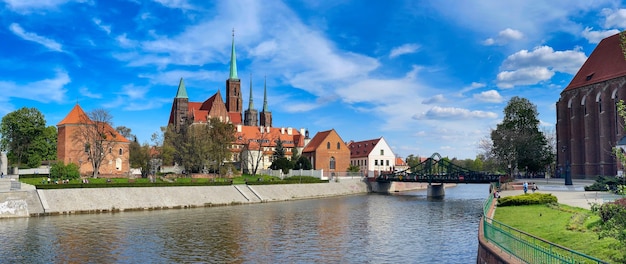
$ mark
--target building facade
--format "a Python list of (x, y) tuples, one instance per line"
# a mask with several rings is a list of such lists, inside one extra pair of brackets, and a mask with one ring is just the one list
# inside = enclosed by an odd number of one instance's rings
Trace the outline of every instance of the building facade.
[(348, 143), (348, 147), (350, 150), (350, 155), (351, 165), (359, 167), (361, 172), (365, 173), (370, 177), (374, 177), (380, 174), (380, 172), (387, 171), (394, 171), (396, 164), (396, 159), (395, 155), (383, 137), (379, 138), (361, 141), (356, 142), (352, 141)]
[(260, 113), (254, 108), (252, 83), (250, 79), (250, 96), (247, 109), (242, 112), (242, 104), (241, 81), (238, 77), (237, 71), (234, 35), (231, 50), (230, 73), (226, 83), (226, 95), (224, 101), (219, 90), (212, 96), (203, 102), (195, 102), (189, 101), (185, 84), (182, 78), (179, 83), (176, 95), (173, 102), (168, 124), (174, 126), (178, 131), (180, 126), (192, 124), (206, 124), (212, 118), (217, 118), (223, 122), (235, 125), (235, 141), (231, 145), (231, 156), (229, 161), (238, 164), (244, 173), (270, 168), (274, 151), (278, 140), (280, 140), (286, 152), (286, 157), (290, 159), (293, 151), (302, 152), (308, 133), (303, 129), (296, 130), (290, 127), (272, 127), (272, 114), (268, 109), (266, 81), (264, 84), (264, 98), (263, 107)]
[(105, 156), (98, 171), (100, 176), (107, 177), (128, 176), (130, 171), (129, 152), (130, 141), (121, 135), (108, 124), (91, 120), (88, 116), (77, 103), (64, 119), (57, 124), (58, 133), (57, 146), (57, 160), (66, 164), (73, 163), (77, 164), (81, 175), (92, 175), (94, 170), (88, 154), (89, 148), (89, 140), (82, 135), (96, 129), (95, 126), (100, 126), (103, 132), (109, 140), (102, 143), (107, 149), (101, 154)]
[(314, 170), (322, 170), (330, 176), (338, 172), (346, 172), (350, 164), (350, 151), (348, 147), (336, 131), (334, 129), (326, 131), (318, 132), (306, 145), (302, 153), (303, 156), (308, 158), (312, 165)]
[(621, 100), (626, 100), (626, 60), (620, 44), (620, 35), (616, 34), (602, 40), (594, 50), (566, 88), (562, 91), (559, 99), (556, 104), (557, 118), (556, 130), (557, 134), (557, 174), (564, 175), (568, 170), (573, 178), (591, 177), (599, 175), (606, 175), (613, 176), (618, 173), (619, 167), (612, 150), (625, 135), (623, 118), (617, 113), (617, 103)]

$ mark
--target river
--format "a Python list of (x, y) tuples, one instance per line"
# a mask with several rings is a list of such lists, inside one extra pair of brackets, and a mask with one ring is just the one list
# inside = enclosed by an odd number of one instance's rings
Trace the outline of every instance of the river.
[(477, 233), (484, 200), (488, 194), (488, 185), (463, 184), (447, 189), (444, 199), (427, 198), (425, 190), (421, 191), (387, 194), (370, 194), (318, 199), (219, 207), (128, 212), (112, 214), (68, 215), (33, 218), (0, 219), (0, 262), (5, 263), (475, 263), (477, 252)]

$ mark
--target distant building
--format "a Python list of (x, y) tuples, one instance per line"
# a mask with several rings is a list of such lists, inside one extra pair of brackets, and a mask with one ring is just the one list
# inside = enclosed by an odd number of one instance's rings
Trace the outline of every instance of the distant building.
[(307, 157), (315, 170), (324, 170), (325, 176), (332, 176), (337, 172), (346, 172), (350, 164), (350, 151), (348, 147), (335, 130), (331, 128), (331, 130), (319, 132), (311, 139), (302, 152), (302, 156)]
[(625, 136), (623, 119), (617, 114), (616, 102), (626, 99), (626, 62), (623, 51), (620, 45), (620, 35), (616, 34), (602, 40), (579, 70), (570, 83), (561, 93), (559, 100), (556, 104), (557, 118), (556, 130), (557, 134), (557, 173), (563, 174), (569, 166), (572, 177), (576, 178), (601, 175), (616, 175), (619, 166), (611, 150)]
[(354, 142), (354, 141), (349, 142), (348, 146), (350, 150), (350, 155), (351, 165), (359, 167), (361, 172), (366, 173), (370, 177), (374, 177), (380, 174), (381, 171), (394, 171), (396, 159), (395, 155), (383, 137), (380, 138), (367, 140)]
[(409, 169), (410, 168), (406, 162), (400, 157), (396, 157), (395, 166), (395, 170), (398, 171), (404, 171)]
[(242, 104), (241, 81), (238, 77), (237, 71), (234, 35), (231, 50), (230, 74), (226, 82), (226, 95), (224, 101), (219, 90), (212, 96), (203, 102), (190, 102), (185, 85), (184, 80), (180, 79), (176, 95), (173, 102), (168, 124), (173, 126), (178, 130), (180, 126), (194, 124), (205, 124), (212, 118), (216, 118), (223, 122), (232, 124), (236, 127), (235, 140), (230, 147), (232, 155), (227, 161), (239, 164), (244, 173), (251, 172), (256, 166), (259, 170), (268, 168), (273, 161), (272, 159), (276, 144), (276, 140), (281, 140), (286, 151), (286, 157), (290, 159), (293, 150), (302, 151), (308, 134), (304, 129), (297, 130), (289, 127), (273, 127), (272, 113), (268, 110), (267, 93), (267, 87), (264, 83), (264, 96), (263, 107), (260, 113), (254, 108), (252, 92), (252, 81), (250, 81), (250, 96), (247, 110), (242, 111)]
[(114, 129), (109, 124), (92, 121), (77, 103), (64, 119), (57, 124), (58, 131), (57, 148), (57, 157), (58, 161), (62, 161), (66, 164), (73, 163), (78, 164), (81, 175), (89, 175), (93, 174), (93, 168), (86, 151), (89, 146), (79, 134), (87, 129), (91, 129), (97, 125), (104, 125), (104, 130), (107, 134), (107, 138), (111, 138), (106, 142), (111, 142), (109, 149), (102, 153), (105, 157), (99, 169), (99, 173), (102, 177), (115, 176), (128, 176), (130, 171), (129, 154), (129, 147), (130, 141), (121, 135)]

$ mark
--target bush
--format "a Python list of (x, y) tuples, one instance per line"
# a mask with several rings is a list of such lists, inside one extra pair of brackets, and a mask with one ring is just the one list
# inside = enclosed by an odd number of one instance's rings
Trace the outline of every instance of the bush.
[(53, 164), (52, 165), (50, 169), (50, 178), (65, 179), (76, 179), (80, 177), (79, 168), (77, 164), (73, 163), (66, 165), (62, 162), (57, 162)]
[(534, 193), (532, 194), (526, 194), (514, 196), (510, 196), (504, 197), (498, 199), (498, 206), (513, 206), (526, 205), (541, 204), (545, 204), (558, 203), (558, 198), (550, 194), (538, 193)]

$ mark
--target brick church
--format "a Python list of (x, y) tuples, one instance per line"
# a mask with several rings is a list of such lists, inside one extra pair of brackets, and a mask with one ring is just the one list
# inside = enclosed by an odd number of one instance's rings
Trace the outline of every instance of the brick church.
[(254, 108), (252, 92), (252, 83), (250, 79), (250, 93), (247, 111), (242, 111), (243, 103), (241, 89), (241, 80), (238, 76), (237, 70), (234, 34), (231, 49), (230, 74), (225, 83), (225, 101), (219, 89), (214, 95), (202, 102), (194, 101), (189, 101), (185, 84), (182, 78), (179, 83), (177, 92), (173, 102), (168, 124), (178, 127), (190, 124), (200, 124), (205, 123), (212, 118), (217, 118), (221, 121), (233, 124), (236, 128), (235, 135), (236, 142), (231, 145), (231, 156), (230, 161), (239, 165), (243, 172), (248, 172), (258, 165), (258, 169), (268, 169), (272, 162), (272, 157), (277, 140), (281, 141), (286, 152), (286, 156), (290, 159), (293, 149), (301, 153), (305, 145), (305, 138), (308, 138), (308, 133), (303, 129), (294, 129), (290, 127), (274, 127), (272, 121), (272, 113), (268, 110), (267, 93), (267, 86), (264, 84), (264, 98), (263, 107), (260, 113)]
[(562, 91), (559, 99), (556, 104), (557, 118), (556, 130), (557, 134), (557, 162), (558, 172), (562, 173), (569, 169), (573, 178), (580, 178), (601, 175), (616, 176), (621, 168), (612, 152), (613, 147), (626, 144), (623, 118), (618, 115), (616, 105), (620, 100), (626, 100), (626, 60), (620, 39), (620, 33), (602, 40), (597, 46), (566, 88)]

